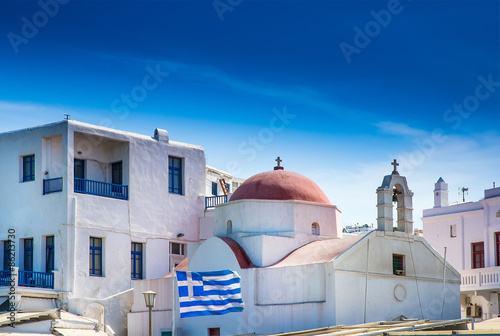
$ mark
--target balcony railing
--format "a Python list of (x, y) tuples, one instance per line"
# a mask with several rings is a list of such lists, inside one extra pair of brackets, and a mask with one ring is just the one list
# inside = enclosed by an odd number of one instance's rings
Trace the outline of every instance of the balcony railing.
[(60, 177), (59, 178), (45, 179), (43, 181), (43, 195), (52, 193), (57, 192), (61, 192), (63, 189), (63, 179), (64, 178)]
[(19, 270), (19, 278), (18, 282), (19, 286), (37, 287), (42, 288), (54, 288), (54, 274), (52, 273), (37, 272), (31, 271), (27, 271)]
[(205, 209), (212, 208), (216, 206), (227, 202), (227, 196), (225, 195), (221, 195), (223, 196), (217, 196), (205, 197)]
[(0, 273), (0, 286), (10, 286), (11, 284), (11, 271), (9, 270), (1, 270)]
[(74, 187), (74, 192), (107, 197), (128, 200), (128, 186), (124, 185), (115, 184), (96, 181), (90, 180), (85, 179), (75, 178)]
[(473, 269), (461, 271), (461, 290), (500, 289), (500, 267), (489, 267), (487, 268)]

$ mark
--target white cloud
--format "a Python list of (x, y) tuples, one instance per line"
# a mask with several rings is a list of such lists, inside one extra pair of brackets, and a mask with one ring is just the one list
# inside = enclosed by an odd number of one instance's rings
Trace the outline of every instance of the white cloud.
[(385, 134), (405, 136), (412, 137), (420, 137), (428, 135), (428, 132), (420, 129), (412, 128), (409, 125), (401, 123), (397, 123), (388, 121), (385, 121), (374, 124), (379, 130), (380, 132)]

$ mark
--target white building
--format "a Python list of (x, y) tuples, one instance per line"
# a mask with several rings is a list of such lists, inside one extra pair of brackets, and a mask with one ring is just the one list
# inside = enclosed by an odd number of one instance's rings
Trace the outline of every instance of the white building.
[(124, 132), (69, 120), (57, 123), (0, 134), (0, 236), (3, 267), (0, 276), (0, 309), (7, 311), (10, 274), (7, 260), (9, 231), (14, 232), (15, 272), (20, 274), (16, 282), (16, 308), (20, 311), (61, 307), (71, 312), (86, 315), (94, 303), (103, 304), (105, 321), (120, 335), (125, 334), (125, 319), (132, 303), (131, 287), (134, 279), (160, 278), (168, 274), (170, 267), (185, 259), (186, 244), (199, 242), (199, 221), (205, 210), (205, 155), (202, 147), (171, 141), (166, 130), (156, 129), (153, 137)]
[[(190, 246), (188, 260), (178, 267), (190, 271), (210, 271), (230, 269), (241, 275), (242, 294), (245, 305), (243, 312), (217, 316), (205, 316), (180, 319), (177, 308), (175, 317), (178, 335), (189, 336), (210, 335), (232, 335), (249, 333), (264, 334), (286, 332), (344, 324), (348, 325), (374, 321), (413, 318), (438, 320), (458, 318), (460, 314), (459, 301), (459, 274), (421, 237), (413, 236), (412, 195), (405, 180), (395, 169), (392, 174), (384, 177), (382, 185), (377, 189), (378, 229), (362, 237), (341, 238), (341, 212), (314, 182), (299, 174), (283, 170), (278, 166), (275, 170), (258, 174), (245, 181), (232, 195), (229, 202), (215, 207), (215, 236), (196, 246)], [(148, 318), (142, 292), (152, 290), (159, 294), (153, 313), (153, 335), (169, 335), (172, 327), (172, 277), (139, 281), (134, 283), (134, 304), (128, 318), (129, 336), (145, 334), (148, 327)], [(398, 231), (393, 231), (393, 200), (396, 205)]]
[(442, 254), (447, 248), (447, 259), (461, 274), (461, 312), (463, 317), (475, 317), (485, 319), (496, 317), (500, 314), (499, 306), (500, 280), (500, 188), (487, 189), (484, 193), (484, 199), (474, 202), (467, 202), (455, 204), (448, 204), (448, 185), (441, 177), (435, 185), (434, 196), (434, 208), (423, 210), (423, 218), (424, 236), (433, 247)]

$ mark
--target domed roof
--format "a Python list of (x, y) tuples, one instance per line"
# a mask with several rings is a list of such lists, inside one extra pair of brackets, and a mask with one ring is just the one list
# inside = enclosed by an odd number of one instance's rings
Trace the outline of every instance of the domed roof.
[(329, 205), (331, 204), (327, 197), (317, 184), (308, 178), (300, 174), (294, 172), (282, 170), (274, 170), (257, 174), (249, 178), (237, 188), (231, 197), (230, 201), (253, 199), (276, 200), (297, 200), (325, 204)]

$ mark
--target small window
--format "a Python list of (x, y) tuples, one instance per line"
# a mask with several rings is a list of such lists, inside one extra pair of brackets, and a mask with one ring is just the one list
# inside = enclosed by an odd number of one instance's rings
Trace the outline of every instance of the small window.
[(131, 278), (135, 280), (142, 279), (143, 277), (143, 245), (142, 243), (138, 243), (132, 242), (131, 245)]
[(404, 255), (394, 254), (393, 255), (393, 274), (395, 275), (404, 276), (405, 274), (405, 270)]
[(85, 160), (78, 159), (74, 159), (74, 177), (77, 178), (81, 179), (85, 179)]
[(45, 257), (46, 273), (51, 273), (54, 269), (54, 236), (46, 236), (46, 255)]
[(218, 186), (216, 182), (212, 182), (212, 194), (213, 196), (217, 196), (218, 194)]
[(32, 155), (25, 156), (21, 159), (23, 159), (23, 182), (34, 181), (35, 179), (35, 156), (34, 154)]
[(169, 156), (169, 192), (172, 193), (181, 195), (183, 194), (182, 183), (183, 185), (182, 166), (182, 158), (173, 157)]
[(185, 254), (185, 244), (177, 243), (171, 243), (171, 254), (180, 255), (184, 256)]
[(11, 268), (10, 262), (11, 252), (11, 245), (9, 241), (7, 240), (8, 241), (4, 241), (3, 247), (3, 270), (10, 270)]
[(477, 268), (484, 268), (484, 242), (476, 242), (478, 243), (473, 243), (471, 244), (472, 252), (472, 268), (476, 269)]
[(26, 238), (28, 239), (24, 239), (24, 270), (27, 271), (33, 271), (33, 238)]
[(451, 238), (455, 238), (457, 236), (456, 231), (456, 224), (452, 224), (451, 226), (450, 224), (450, 236)]
[(102, 242), (102, 238), (90, 237), (90, 241), (89, 272), (90, 276), (102, 276)]
[(232, 182), (232, 188), (234, 191), (237, 187), (238, 189), (238, 182)]
[(320, 234), (320, 228), (318, 223), (313, 223), (311, 227), (311, 233), (312, 235), (316, 235), (319, 236)]
[(232, 222), (233, 221), (229, 220), (227, 222), (227, 234), (232, 234)]
[(227, 192), (230, 193), (231, 192), (231, 188), (229, 183), (226, 183)]
[(208, 331), (208, 336), (220, 336), (220, 328), (209, 328)]
[(500, 219), (500, 210), (496, 212), (496, 218), (499, 219)]

